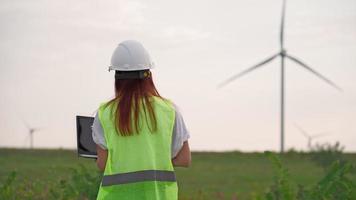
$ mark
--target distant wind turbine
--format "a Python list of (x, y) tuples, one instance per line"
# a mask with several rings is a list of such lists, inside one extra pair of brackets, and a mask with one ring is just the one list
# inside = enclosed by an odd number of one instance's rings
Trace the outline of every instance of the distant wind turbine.
[(309, 150), (313, 149), (312, 148), (312, 141), (313, 139), (328, 135), (331, 133), (327, 132), (323, 132), (313, 135), (311, 135), (308, 133), (306, 131), (296, 124), (293, 125), (307, 138), (308, 142), (308, 144), (307, 145)]
[(33, 149), (34, 145), (33, 146), (34, 136), (34, 132), (36, 132), (42, 129), (38, 128), (31, 127), (27, 124), (25, 120), (23, 120), (24, 125), (25, 125), (28, 130), (29, 135), (28, 135), (30, 139), (30, 149)]
[(282, 14), (280, 28), (280, 51), (277, 53), (265, 59), (253, 66), (231, 77), (220, 84), (219, 84), (218, 88), (220, 88), (240, 77), (266, 64), (270, 62), (279, 56), (281, 59), (281, 108), (281, 114), (280, 112), (281, 118), (281, 125), (280, 132), (281, 141), (280, 152), (283, 153), (284, 151), (284, 139), (285, 141), (284, 134), (284, 108), (285, 104), (284, 95), (284, 81), (285, 83), (284, 74), (285, 60), (286, 58), (294, 62), (304, 68), (332, 86), (341, 92), (343, 90), (330, 80), (322, 75), (318, 72), (310, 67), (304, 62), (288, 53), (284, 47), (284, 30), (285, 16), (286, 0), (283, 0), (282, 10)]

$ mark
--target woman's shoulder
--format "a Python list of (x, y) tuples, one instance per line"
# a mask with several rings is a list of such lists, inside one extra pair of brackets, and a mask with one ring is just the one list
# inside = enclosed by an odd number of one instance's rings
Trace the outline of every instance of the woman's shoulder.
[[(100, 118), (101, 114), (108, 112), (111, 112), (113, 108), (116, 108), (116, 103), (113, 99), (112, 100), (108, 100), (100, 102), (97, 111), (99, 115)], [(115, 107), (113, 107), (114, 105)]]
[(109, 107), (107, 106), (111, 106), (115, 104), (116, 100), (117, 99), (113, 99), (109, 100), (106, 100), (99, 103), (99, 109)]
[(156, 104), (157, 104), (168, 108), (172, 110), (175, 110), (176, 108), (175, 103), (170, 99), (163, 97), (155, 97), (157, 96), (154, 97), (156, 101), (155, 100)]

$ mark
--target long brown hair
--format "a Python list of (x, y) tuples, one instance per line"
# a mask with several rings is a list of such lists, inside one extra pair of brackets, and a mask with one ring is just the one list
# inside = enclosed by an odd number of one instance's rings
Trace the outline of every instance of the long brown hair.
[[(116, 131), (123, 136), (130, 136), (134, 134), (135, 131), (138, 135), (139, 125), (139, 115), (141, 106), (145, 114), (146, 123), (148, 123), (147, 112), (148, 112), (152, 126), (148, 126), (153, 134), (157, 128), (157, 122), (152, 103), (148, 100), (152, 96), (162, 98), (155, 87), (153, 82), (151, 72), (150, 76), (142, 79), (115, 79), (115, 97), (106, 104), (106, 106), (113, 103), (117, 103), (116, 109), (114, 113), (114, 119)], [(134, 121), (131, 124), (132, 116)]]

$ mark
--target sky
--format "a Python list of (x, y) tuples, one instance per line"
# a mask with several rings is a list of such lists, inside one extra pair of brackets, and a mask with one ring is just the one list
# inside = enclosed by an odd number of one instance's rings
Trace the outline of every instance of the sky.
[[(101, 102), (109, 100), (114, 94), (114, 72), (108, 72), (112, 52), (121, 41), (132, 39), (140, 41), (149, 52), (156, 65), (152, 72), (155, 83), (161, 95), (172, 100), (180, 109), (190, 133), (189, 143), (193, 151), (260, 151), (269, 150), (278, 151), (280, 147), (280, 59), (276, 60), (240, 78), (220, 89), (216, 89), (219, 83), (279, 51), (278, 39), (282, 1), (237, 0), (157, 1), (130, 0), (94, 1), (0, 0), (0, 7), (0, 147), (29, 147), (28, 131), (25, 125), (41, 128), (34, 136), (34, 145), (38, 148), (76, 148), (75, 115), (93, 115)], [(290, 0), (287, 2), (285, 40), (287, 52), (299, 58), (342, 88), (343, 92), (338, 91), (310, 72), (290, 61), (286, 61), (285, 144), (285, 149), (307, 150), (307, 140), (295, 126), (295, 123), (312, 135), (325, 132), (329, 134), (312, 141), (320, 143), (339, 141), (347, 152), (356, 152), (356, 0)]]

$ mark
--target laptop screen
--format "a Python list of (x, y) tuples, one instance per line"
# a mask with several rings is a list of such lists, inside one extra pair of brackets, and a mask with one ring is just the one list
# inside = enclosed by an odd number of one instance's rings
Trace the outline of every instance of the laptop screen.
[(78, 155), (82, 157), (93, 158), (97, 158), (96, 147), (96, 145), (93, 140), (92, 135), (92, 129), (91, 127), (93, 123), (94, 119), (93, 117), (81, 116), (76, 116), (77, 136), (77, 149)]

